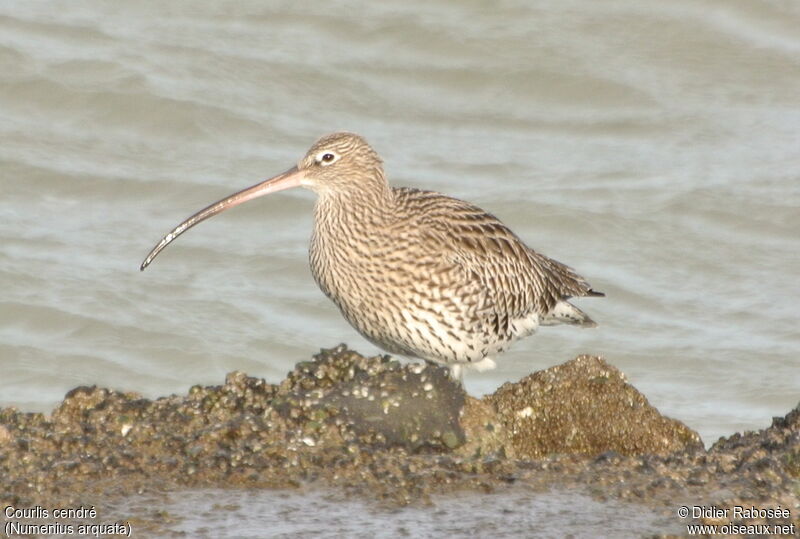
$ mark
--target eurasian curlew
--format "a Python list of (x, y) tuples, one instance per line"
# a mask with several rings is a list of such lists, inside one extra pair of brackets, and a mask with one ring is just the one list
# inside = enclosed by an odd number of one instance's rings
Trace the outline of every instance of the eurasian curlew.
[(320, 288), (339, 308), (347, 321), (367, 339), (389, 352), (448, 365), (458, 379), (465, 364), (481, 371), (495, 366), (491, 358), (507, 349), (511, 343), (534, 332), (538, 327), (563, 323), (592, 328), (596, 324), (582, 311), (567, 301), (571, 297), (602, 296), (572, 269), (529, 248), (497, 218), (474, 205), (433, 191), (388, 186), (380, 157), (361, 136), (340, 131), (320, 138), (294, 167), (281, 174), (236, 193), (201, 210), (177, 226), (156, 245), (140, 266), (143, 271), (168, 244), (194, 225), (233, 206), (267, 194), (301, 185), (319, 195), (314, 210), (314, 225), (309, 252), (311, 271)]

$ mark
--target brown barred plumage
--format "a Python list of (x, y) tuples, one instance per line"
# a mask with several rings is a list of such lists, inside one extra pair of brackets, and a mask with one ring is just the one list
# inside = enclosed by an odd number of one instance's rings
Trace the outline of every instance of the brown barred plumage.
[(461, 365), (470, 364), (480, 369), (493, 367), (491, 357), (541, 326), (565, 323), (587, 327), (596, 325), (587, 315), (566, 300), (572, 297), (602, 296), (570, 268), (529, 248), (497, 218), (472, 204), (434, 192), (408, 188), (391, 188), (385, 178), (381, 159), (363, 138), (351, 133), (335, 133), (319, 139), (297, 165), (285, 173), (244, 190), (207, 207), (180, 224), (155, 247), (141, 265), (143, 270), (163, 248), (187, 229), (225, 209), (264, 194), (296, 186), (308, 187), (319, 195), (314, 211), (315, 221), (309, 252), (311, 271), (323, 292), (338, 306), (346, 319), (365, 337), (389, 352), (446, 364), (458, 374)]

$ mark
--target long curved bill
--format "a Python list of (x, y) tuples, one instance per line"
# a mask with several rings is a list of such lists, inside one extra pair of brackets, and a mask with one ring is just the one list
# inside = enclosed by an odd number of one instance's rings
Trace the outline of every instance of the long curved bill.
[(281, 174), (233, 194), (228, 197), (210, 205), (196, 213), (181, 223), (165, 236), (161, 240), (150, 252), (139, 267), (142, 272), (166, 246), (183, 233), (197, 224), (227, 209), (258, 197), (279, 191), (299, 186), (304, 176), (304, 172), (295, 166)]

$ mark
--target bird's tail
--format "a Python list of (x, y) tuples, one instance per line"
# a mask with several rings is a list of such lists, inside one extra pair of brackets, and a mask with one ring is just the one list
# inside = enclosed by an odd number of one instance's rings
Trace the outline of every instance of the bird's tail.
[(597, 323), (592, 320), (588, 315), (578, 308), (567, 301), (561, 299), (554, 307), (551, 311), (540, 320), (540, 325), (545, 326), (564, 324), (575, 325), (586, 328), (596, 327)]

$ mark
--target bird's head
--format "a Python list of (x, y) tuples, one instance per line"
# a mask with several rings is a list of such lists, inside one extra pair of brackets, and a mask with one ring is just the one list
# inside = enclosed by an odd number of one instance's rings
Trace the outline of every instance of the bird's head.
[(353, 194), (382, 193), (388, 189), (383, 172), (382, 162), (379, 156), (365, 140), (357, 134), (345, 132), (338, 132), (321, 137), (296, 165), (283, 173), (233, 194), (206, 207), (185, 220), (164, 237), (151, 251), (139, 269), (144, 270), (165, 247), (185, 231), (197, 224), (225, 210), (250, 200), (272, 193), (295, 187), (304, 187), (313, 191), (322, 197)]
[(384, 179), (382, 161), (373, 148), (359, 135), (347, 132), (337, 132), (323, 137), (313, 144), (306, 154), (299, 162), (297, 166), (298, 173), (303, 174), (299, 184), (319, 194), (338, 194), (369, 189), (375, 182), (384, 183)]

